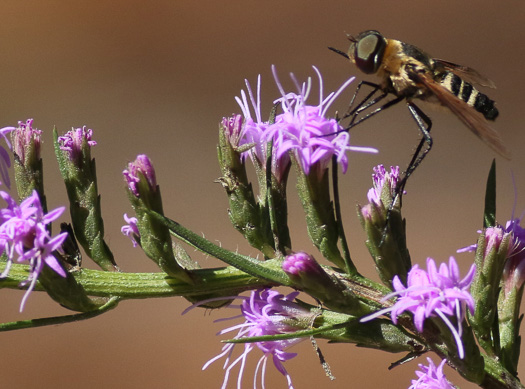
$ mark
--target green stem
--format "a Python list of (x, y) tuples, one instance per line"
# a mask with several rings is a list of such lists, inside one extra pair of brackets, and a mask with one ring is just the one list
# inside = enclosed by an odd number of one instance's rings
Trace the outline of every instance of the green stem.
[(345, 267), (346, 272), (350, 275), (359, 275), (356, 267), (351, 259), (349, 247), (346, 238), (342, 221), (341, 211), (339, 198), (338, 179), (338, 166), (337, 161), (335, 155), (332, 158), (332, 181), (334, 201), (335, 214), (339, 237), (343, 254), (346, 269)]
[(0, 332), (31, 328), (69, 323), (80, 321), (92, 318), (102, 314), (114, 308), (118, 305), (119, 299), (118, 297), (112, 297), (107, 303), (95, 310), (85, 313), (45, 318), (34, 319), (5, 323), (0, 323)]
[[(220, 292), (225, 293), (231, 290), (231, 295), (235, 295), (240, 292), (265, 286), (271, 286), (276, 284), (266, 280), (252, 276), (232, 267), (225, 268), (203, 269), (193, 270), (202, 282), (197, 285), (190, 285), (171, 277), (164, 273), (119, 273), (85, 269), (74, 274), (75, 278), (83, 287), (86, 293), (91, 296), (108, 297), (117, 296), (122, 299), (139, 299), (178, 296), (196, 296)], [(18, 284), (26, 279), (29, 267), (25, 265), (13, 264), (8, 277), (0, 281), (0, 288), (19, 289)], [(38, 281), (35, 287), (35, 291), (45, 291)], [(259, 265), (271, 268), (272, 262), (263, 262)]]

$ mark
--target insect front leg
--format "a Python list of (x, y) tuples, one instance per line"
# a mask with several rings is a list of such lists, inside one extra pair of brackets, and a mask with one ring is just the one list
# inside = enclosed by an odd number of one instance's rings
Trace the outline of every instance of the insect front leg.
[[(366, 81), (361, 81), (358, 85), (354, 94), (349, 104), (349, 108), (341, 120), (344, 120), (350, 117), (353, 117), (350, 121), (350, 128), (360, 112), (365, 110), (371, 106), (375, 104), (386, 96), (385, 92), (379, 96), (381, 98), (379, 100), (375, 99), (369, 101), (377, 92), (380, 88), (380, 85)], [(353, 107), (356, 99), (363, 85), (369, 86), (373, 88), (357, 106)]]

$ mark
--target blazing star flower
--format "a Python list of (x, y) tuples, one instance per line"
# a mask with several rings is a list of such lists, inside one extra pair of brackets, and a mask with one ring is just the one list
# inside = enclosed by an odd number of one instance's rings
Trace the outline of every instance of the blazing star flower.
[(229, 143), (234, 147), (238, 147), (240, 144), (240, 139), (242, 135), (242, 128), (243, 122), (242, 124), (243, 119), (242, 115), (234, 114), (230, 117), (226, 117), (222, 119), (221, 125), (224, 130), (227, 137)]
[[(270, 124), (262, 120), (261, 107), (261, 76), (259, 75), (257, 79), (257, 93), (255, 97), (252, 91), (250, 83), (246, 79), (245, 82), (248, 96), (245, 91), (241, 89), (241, 97), (234, 97), (241, 108), (244, 118), (244, 122), (242, 130), (238, 137), (238, 146), (249, 145), (254, 145), (250, 149), (242, 154), (242, 158), (250, 157), (255, 164), (265, 166), (267, 150), (267, 141), (263, 139), (263, 136), (269, 128)], [(272, 158), (272, 172), (277, 178), (280, 181), (290, 162), (289, 156), (285, 155), (279, 159), (274, 151)], [(250, 101), (254, 111), (255, 117), (252, 117), (250, 106), (248, 102), (248, 97)]]
[(36, 160), (40, 159), (41, 141), (41, 137), (42, 131), (32, 127), (33, 119), (27, 119), (26, 123), (18, 121), (18, 126), (13, 133), (13, 150), (16, 154), (22, 163), (26, 163), (26, 158), (29, 157), (28, 153), (34, 153), (34, 159)]
[(297, 88), (297, 94), (285, 92), (278, 78), (274, 65), (272, 70), (276, 84), (281, 92), (282, 97), (274, 102), (280, 103), (283, 113), (276, 116), (275, 122), (264, 136), (266, 141), (273, 140), (275, 151), (278, 157), (292, 150), (306, 175), (309, 174), (311, 167), (316, 166), (319, 172), (325, 170), (333, 155), (342, 166), (343, 173), (347, 171), (348, 164), (347, 151), (378, 152), (375, 149), (351, 146), (349, 133), (334, 119), (327, 118), (326, 113), (333, 102), (354, 79), (353, 77), (346, 81), (338, 90), (323, 98), (323, 82), (321, 74), (317, 68), (313, 67), (319, 79), (319, 104), (314, 106), (306, 104), (311, 88), (311, 78), (300, 86), (292, 73), (291, 77)]
[(507, 260), (503, 271), (504, 289), (505, 294), (508, 294), (512, 288), (521, 288), (521, 287), (525, 281), (525, 228), (520, 226), (521, 218), (514, 218), (506, 223), (505, 232), (513, 234), (513, 243), (510, 248)]
[(123, 171), (124, 178), (127, 183), (129, 189), (136, 197), (140, 197), (139, 189), (138, 185), (140, 181), (140, 177), (143, 176), (146, 180), (150, 190), (152, 191), (156, 191), (157, 185), (155, 171), (153, 165), (151, 161), (147, 155), (138, 155), (135, 161), (128, 163), (128, 169)]
[(121, 231), (124, 235), (129, 237), (132, 241), (133, 247), (137, 247), (138, 243), (138, 241), (140, 238), (140, 233), (137, 225), (137, 221), (138, 221), (136, 217), (128, 217), (126, 213), (123, 216), (127, 224), (122, 227)]
[(72, 161), (79, 162), (81, 158), (82, 154), (82, 146), (85, 141), (89, 147), (95, 146), (97, 144), (96, 141), (92, 140), (93, 131), (84, 126), (81, 128), (73, 129), (69, 131), (63, 136), (58, 137), (58, 141), (60, 146), (60, 149), (69, 152), (69, 156)]
[[(464, 359), (464, 348), (461, 340), (462, 330), (462, 322), (465, 316), (467, 307), (473, 315), (475, 304), (473, 298), (469, 292), (469, 288), (475, 274), (475, 265), (472, 265), (466, 276), (460, 280), (459, 269), (454, 257), (450, 257), (448, 267), (445, 263), (441, 264), (438, 271), (435, 261), (431, 258), (427, 258), (427, 270), (420, 269), (417, 264), (413, 266), (408, 275), (406, 288), (401, 282), (398, 276), (394, 277), (393, 282), (394, 292), (384, 297), (383, 302), (398, 295), (397, 300), (394, 305), (361, 319), (361, 322), (366, 322), (390, 312), (393, 324), (397, 324), (397, 317), (407, 310), (414, 315), (414, 325), (419, 332), (423, 332), (423, 325), (426, 318), (433, 316), (439, 316), (450, 329), (457, 344), (459, 357)], [(457, 329), (453, 324), (447, 316), (455, 316), (457, 321)]]
[[(10, 181), (8, 171), (11, 165), (10, 157), (9, 156), (9, 152), (2, 146), (0, 146), (0, 175), (4, 184), (10, 189)], [(5, 127), (0, 129), (0, 136), (4, 138), (9, 149), (12, 150), (12, 146), (8, 139), (6, 135), (7, 134), (15, 130), (15, 127)]]
[(336, 91), (323, 98), (323, 82), (320, 72), (314, 67), (319, 79), (320, 87), (319, 105), (307, 105), (306, 101), (311, 89), (311, 78), (300, 86), (293, 74), (291, 76), (297, 87), (297, 93), (286, 93), (279, 80), (274, 65), (272, 71), (277, 86), (282, 96), (273, 103), (280, 103), (283, 113), (275, 117), (274, 123), (264, 122), (261, 117), (260, 88), (260, 75), (257, 84), (257, 99), (255, 99), (248, 82), (246, 82), (248, 92), (255, 114), (255, 120), (251, 117), (249, 104), (244, 91), (240, 92), (242, 98), (236, 98), (243, 112), (245, 118), (244, 131), (241, 144), (255, 144), (254, 148), (247, 152), (252, 158), (256, 158), (260, 164), (266, 160), (266, 144), (273, 140), (273, 159), (272, 164), (275, 174), (289, 163), (289, 151), (293, 152), (305, 174), (309, 174), (311, 168), (315, 166), (318, 171), (324, 171), (332, 156), (336, 156), (342, 167), (343, 172), (346, 172), (348, 165), (347, 151), (378, 152), (371, 148), (349, 146), (350, 136), (337, 121), (326, 117), (326, 113), (332, 103), (355, 78), (351, 77)]
[[(284, 334), (296, 332), (299, 328), (291, 324), (297, 319), (311, 316), (311, 312), (292, 302), (299, 292), (294, 292), (285, 296), (275, 291), (268, 289), (254, 290), (249, 297), (239, 296), (234, 298), (244, 299), (241, 304), (241, 314), (229, 319), (241, 317), (245, 319), (244, 323), (232, 326), (219, 332), (220, 335), (233, 331), (240, 330), (233, 339), (241, 339), (259, 336)], [(291, 378), (282, 363), (293, 358), (298, 354), (286, 352), (288, 348), (304, 340), (304, 337), (284, 340), (265, 341), (250, 343), (244, 343), (244, 350), (240, 356), (231, 362), (232, 354), (236, 344), (230, 343), (224, 346), (221, 353), (210, 360), (203, 366), (203, 370), (207, 368), (214, 362), (225, 357), (224, 369), (225, 373), (222, 389), (226, 388), (231, 370), (236, 366), (240, 364), (237, 387), (241, 388), (242, 379), (248, 354), (257, 347), (263, 352), (263, 356), (259, 359), (254, 376), (254, 388), (257, 387), (258, 376), (261, 371), (260, 381), (263, 389), (265, 388), (265, 372), (268, 359), (272, 360), (278, 371), (286, 377), (289, 389), (293, 389)], [(205, 303), (210, 300), (206, 300), (196, 305)]]
[[(485, 243), (484, 258), (494, 249), (497, 251), (506, 233), (510, 232), (500, 226), (490, 227), (486, 228), (485, 233)], [(458, 253), (469, 252), (475, 252), (477, 249), (477, 243), (461, 248), (457, 250)], [(479, 234), (483, 231), (479, 230), (477, 231)], [(506, 224), (512, 223), (512, 220)]]
[(391, 197), (393, 197), (399, 179), (399, 166), (390, 167), (390, 172), (386, 172), (386, 170), (383, 165), (379, 165), (373, 168), (374, 172), (372, 175), (373, 181), (373, 186), (368, 192), (367, 197), (369, 202), (379, 206), (382, 204), (381, 198), (382, 196), (383, 189), (387, 184)]
[(412, 380), (412, 385), (407, 389), (453, 389), (456, 387), (448, 381), (443, 373), (443, 368), (446, 362), (446, 359), (442, 360), (442, 362), (436, 367), (433, 361), (429, 358), (427, 358), (428, 362), (428, 367), (422, 364), (418, 364), (420, 371), (415, 372), (418, 377), (418, 380)]
[(54, 256), (53, 251), (59, 249), (67, 236), (67, 231), (52, 238), (47, 230), (46, 225), (59, 218), (66, 208), (63, 206), (44, 215), (39, 197), (36, 191), (18, 206), (15, 201), (7, 192), (0, 191), (0, 195), (7, 204), (6, 208), (0, 209), (0, 250), (7, 255), (7, 262), (4, 271), (0, 274), (0, 278), (6, 277), (14, 260), (19, 263), (28, 262), (30, 266), (30, 271), (28, 277), (20, 286), (29, 285), (21, 303), (20, 311), (22, 311), (26, 300), (32, 290), (44, 265), (48, 266), (61, 276), (65, 278), (66, 274)]

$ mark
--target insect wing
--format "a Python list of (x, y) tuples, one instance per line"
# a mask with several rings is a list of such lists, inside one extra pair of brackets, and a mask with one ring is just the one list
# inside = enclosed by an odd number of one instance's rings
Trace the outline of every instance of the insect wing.
[(439, 59), (433, 59), (435, 65), (438, 69), (442, 69), (453, 73), (459, 77), (463, 80), (468, 82), (477, 84), (486, 87), (492, 88), (496, 88), (494, 82), (489, 79), (472, 68), (466, 66), (460, 65), (447, 61)]
[(429, 90), (433, 93), (442, 104), (448, 108), (476, 135), (495, 151), (505, 158), (511, 160), (511, 154), (505, 146), (499, 134), (492, 128), (488, 124), (484, 117), (473, 108), (463, 101), (455, 96), (427, 75), (421, 74), (417, 74), (417, 79)]

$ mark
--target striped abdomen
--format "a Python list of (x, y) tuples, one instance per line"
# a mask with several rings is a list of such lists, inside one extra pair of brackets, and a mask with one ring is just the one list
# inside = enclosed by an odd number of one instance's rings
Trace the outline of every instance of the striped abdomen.
[(470, 84), (451, 72), (446, 72), (441, 75), (441, 78), (438, 82), (445, 88), (460, 99), (462, 100), (479, 112), (488, 120), (493, 120), (498, 116), (499, 112), (495, 106), (495, 102), (479, 91)]

